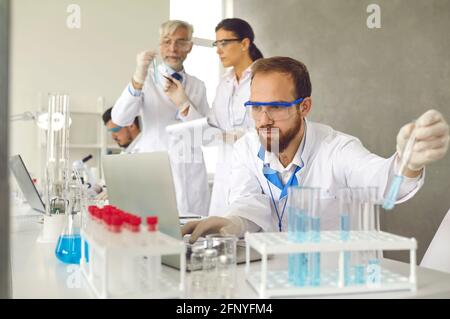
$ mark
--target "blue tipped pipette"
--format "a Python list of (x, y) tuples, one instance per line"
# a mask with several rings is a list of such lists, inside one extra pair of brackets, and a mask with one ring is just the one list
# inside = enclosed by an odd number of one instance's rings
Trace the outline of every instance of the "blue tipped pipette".
[(388, 194), (384, 201), (383, 205), (383, 209), (390, 210), (394, 208), (399, 190), (404, 178), (404, 171), (410, 159), (415, 141), (415, 131), (414, 128), (407, 142), (402, 154), (401, 163), (398, 172), (394, 177), (391, 183)]

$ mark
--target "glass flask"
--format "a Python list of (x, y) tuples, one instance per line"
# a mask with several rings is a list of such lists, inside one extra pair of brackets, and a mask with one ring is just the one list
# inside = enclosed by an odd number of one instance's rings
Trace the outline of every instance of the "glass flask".
[[(55, 254), (58, 259), (63, 262), (69, 264), (79, 264), (81, 256), (81, 238), (80, 233), (82, 209), (83, 205), (82, 206), (83, 198), (82, 200), (83, 190), (75, 181), (68, 185), (69, 193), (66, 212), (66, 220), (65, 225), (56, 245)], [(88, 259), (88, 248), (86, 251), (86, 259)]]

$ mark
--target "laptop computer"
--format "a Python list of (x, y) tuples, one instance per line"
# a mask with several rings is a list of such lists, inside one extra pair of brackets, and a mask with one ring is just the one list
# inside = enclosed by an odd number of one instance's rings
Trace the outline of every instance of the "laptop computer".
[[(158, 215), (158, 226), (160, 231), (176, 239), (182, 240), (180, 222), (183, 223), (185, 219), (180, 220), (177, 208), (176, 199), (169, 157), (167, 152), (154, 152), (150, 153), (109, 155), (103, 156), (103, 167), (108, 193), (109, 203), (122, 209), (144, 217), (152, 215)], [(180, 269), (179, 256), (163, 256), (162, 261), (164, 264)], [(237, 263), (245, 262), (245, 249), (241, 241), (237, 246)], [(261, 258), (258, 253), (251, 250), (251, 260), (257, 260)], [(188, 244), (188, 257), (190, 248)]]
[(20, 155), (15, 155), (10, 158), (9, 162), (9, 166), (22, 192), (32, 209), (45, 214), (45, 205), (27, 169), (25, 164)]

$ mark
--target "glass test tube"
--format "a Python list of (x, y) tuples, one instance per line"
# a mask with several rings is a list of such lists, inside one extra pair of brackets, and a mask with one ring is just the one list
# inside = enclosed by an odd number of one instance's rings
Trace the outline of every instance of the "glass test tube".
[[(380, 232), (380, 204), (381, 200), (378, 195), (378, 187), (368, 187), (366, 190), (367, 199), (365, 204), (367, 224), (367, 230), (373, 232)], [(366, 272), (367, 284), (376, 285), (381, 283), (381, 265), (382, 251), (377, 250), (367, 252), (367, 265)]]
[[(320, 188), (300, 187), (298, 191), (296, 206), (296, 224), (295, 222), (296, 241), (304, 243), (309, 241), (313, 238), (317, 239), (317, 233), (320, 237), (320, 217), (315, 212), (318, 207), (318, 203), (320, 195)], [(300, 253), (296, 256), (294, 281), (295, 285), (300, 287), (305, 286), (312, 282), (310, 279), (313, 274), (316, 276), (314, 282), (320, 281), (320, 253)], [(319, 229), (312, 229), (312, 221), (314, 218)], [(314, 256), (313, 261), (310, 261), (312, 256)], [(318, 274), (319, 280), (316, 279)]]
[[(310, 198), (309, 209), (310, 225), (309, 238), (311, 242), (320, 242), (321, 236), (321, 222), (320, 199), (320, 188), (311, 188), (310, 191), (311, 193)], [(309, 266), (310, 286), (319, 286), (321, 281), (321, 256), (320, 252), (313, 252), (309, 254)]]
[[(363, 194), (363, 188), (342, 188), (338, 190), (339, 208), (341, 236), (341, 240), (346, 241), (351, 240), (354, 235), (352, 235), (352, 231), (362, 230), (361, 207), (362, 209), (361, 202)], [(356, 252), (344, 251), (343, 254), (343, 273), (344, 285), (347, 286), (357, 282), (363, 281), (365, 269), (362, 263), (362, 253), (357, 251)]]
[[(288, 216), (288, 240), (295, 243), (296, 237), (296, 217), (297, 197), (299, 188), (296, 186), (292, 186), (288, 188), (288, 200), (287, 204)], [(296, 266), (296, 254), (288, 254), (288, 278), (289, 282), (294, 283), (295, 270)]]
[(404, 171), (411, 157), (413, 148), (415, 143), (415, 131), (414, 128), (403, 150), (403, 152), (400, 165), (397, 173), (392, 180), (389, 189), (388, 193), (385, 199), (384, 198), (383, 208), (387, 210), (391, 210), (395, 205), (397, 199), (398, 193), (404, 178)]

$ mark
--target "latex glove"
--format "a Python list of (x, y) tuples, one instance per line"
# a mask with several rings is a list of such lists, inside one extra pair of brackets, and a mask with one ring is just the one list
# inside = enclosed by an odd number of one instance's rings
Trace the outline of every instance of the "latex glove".
[(239, 236), (242, 231), (242, 225), (235, 220), (231, 218), (226, 218), (213, 216), (200, 221), (195, 221), (189, 222), (184, 225), (181, 230), (183, 236), (187, 234), (191, 234), (189, 241), (190, 244), (193, 244), (198, 238), (203, 236), (209, 234), (219, 233), (223, 235), (234, 235)]
[(181, 82), (176, 79), (172, 77), (167, 75), (166, 78), (166, 82), (164, 87), (164, 91), (166, 94), (177, 107), (180, 111), (181, 112), (183, 112), (189, 105), (189, 100), (181, 83)]
[(428, 164), (436, 161), (444, 157), (448, 149), (450, 136), (449, 135), (449, 126), (443, 117), (441, 113), (435, 110), (429, 110), (422, 115), (413, 123), (409, 123), (401, 128), (397, 136), (397, 151), (401, 160), (404, 148), (414, 128), (415, 130), (415, 142), (411, 156), (407, 166), (411, 171), (420, 171)]
[(150, 65), (157, 54), (156, 52), (152, 50), (147, 50), (149, 51), (144, 51), (138, 54), (136, 58), (136, 68), (135, 72), (133, 76), (133, 81), (141, 85), (143, 85), (148, 72), (149, 65)]

